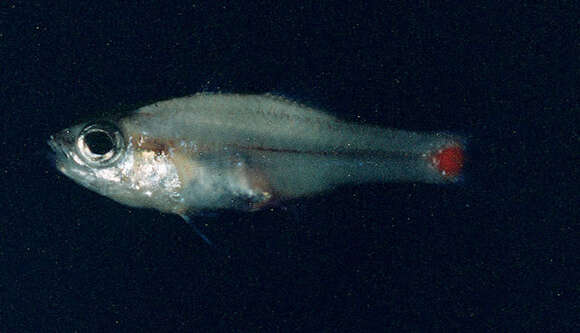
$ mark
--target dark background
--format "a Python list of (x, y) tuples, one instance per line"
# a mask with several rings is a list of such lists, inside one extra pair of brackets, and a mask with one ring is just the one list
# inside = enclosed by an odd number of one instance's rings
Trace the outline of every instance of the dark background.
[[(0, 230), (0, 332), (75, 331), (437, 331), (579, 331), (580, 301), (578, 208), (579, 40), (578, 9), (561, 3), (557, 5), (450, 5), (352, 2), (229, 2), (125, 1), (70, 1), (66, 5), (48, 1), (2, 2), (0, 12), (0, 107), (2, 114), (2, 202)], [(46, 158), (48, 135), (79, 121), (163, 99), (191, 94), (200, 91), (255, 93), (273, 92), (323, 109), (346, 119), (406, 129), (449, 132), (465, 136), (469, 152), (464, 183), (456, 185), (376, 184), (340, 188), (331, 193), (254, 214), (227, 212), (197, 220), (208, 236), (226, 250), (212, 250), (178, 217), (125, 207), (80, 187), (56, 172)]]

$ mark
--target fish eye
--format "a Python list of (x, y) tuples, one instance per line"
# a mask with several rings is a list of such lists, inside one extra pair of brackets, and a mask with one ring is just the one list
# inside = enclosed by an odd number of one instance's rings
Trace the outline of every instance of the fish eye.
[(91, 167), (106, 167), (113, 163), (122, 155), (124, 147), (124, 142), (122, 134), (116, 125), (110, 122), (101, 121), (87, 125), (80, 133), (77, 139), (77, 150), (84, 161)]
[(99, 131), (94, 131), (86, 134), (84, 138), (86, 144), (91, 152), (96, 155), (103, 155), (114, 149), (114, 144), (111, 137), (106, 133)]

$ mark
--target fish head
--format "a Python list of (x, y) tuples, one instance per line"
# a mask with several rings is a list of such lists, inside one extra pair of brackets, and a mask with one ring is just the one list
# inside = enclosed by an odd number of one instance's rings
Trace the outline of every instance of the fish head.
[(81, 185), (106, 196), (128, 190), (130, 184), (125, 184), (121, 174), (122, 164), (126, 162), (128, 157), (126, 141), (120, 128), (112, 121), (100, 120), (76, 125), (63, 130), (49, 138), (48, 143), (54, 153), (56, 168), (65, 175)]
[(180, 214), (186, 209), (181, 193), (182, 183), (175, 161), (176, 157), (165, 149), (160, 149), (159, 144), (151, 144), (151, 140), (147, 140), (144, 133), (130, 130), (126, 120), (99, 120), (78, 125), (65, 129), (50, 137), (48, 143), (54, 152), (56, 168), (65, 175), (80, 185), (123, 204), (135, 207), (153, 208), (165, 212)]

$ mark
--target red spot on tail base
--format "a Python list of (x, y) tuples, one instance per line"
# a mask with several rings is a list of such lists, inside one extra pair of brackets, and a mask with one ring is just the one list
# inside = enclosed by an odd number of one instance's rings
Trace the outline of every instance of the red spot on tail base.
[(438, 151), (433, 155), (432, 160), (433, 165), (437, 168), (444, 177), (454, 177), (458, 176), (461, 172), (463, 166), (464, 160), (464, 155), (462, 147), (458, 146), (449, 146), (442, 149)]

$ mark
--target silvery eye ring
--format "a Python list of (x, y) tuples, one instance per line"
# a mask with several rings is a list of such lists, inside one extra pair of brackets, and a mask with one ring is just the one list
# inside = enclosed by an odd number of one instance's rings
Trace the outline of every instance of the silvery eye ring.
[(76, 141), (76, 148), (83, 161), (92, 167), (96, 167), (100, 168), (109, 166), (118, 160), (124, 151), (124, 138), (119, 128), (111, 122), (105, 121), (98, 121), (89, 124), (82, 129)]

